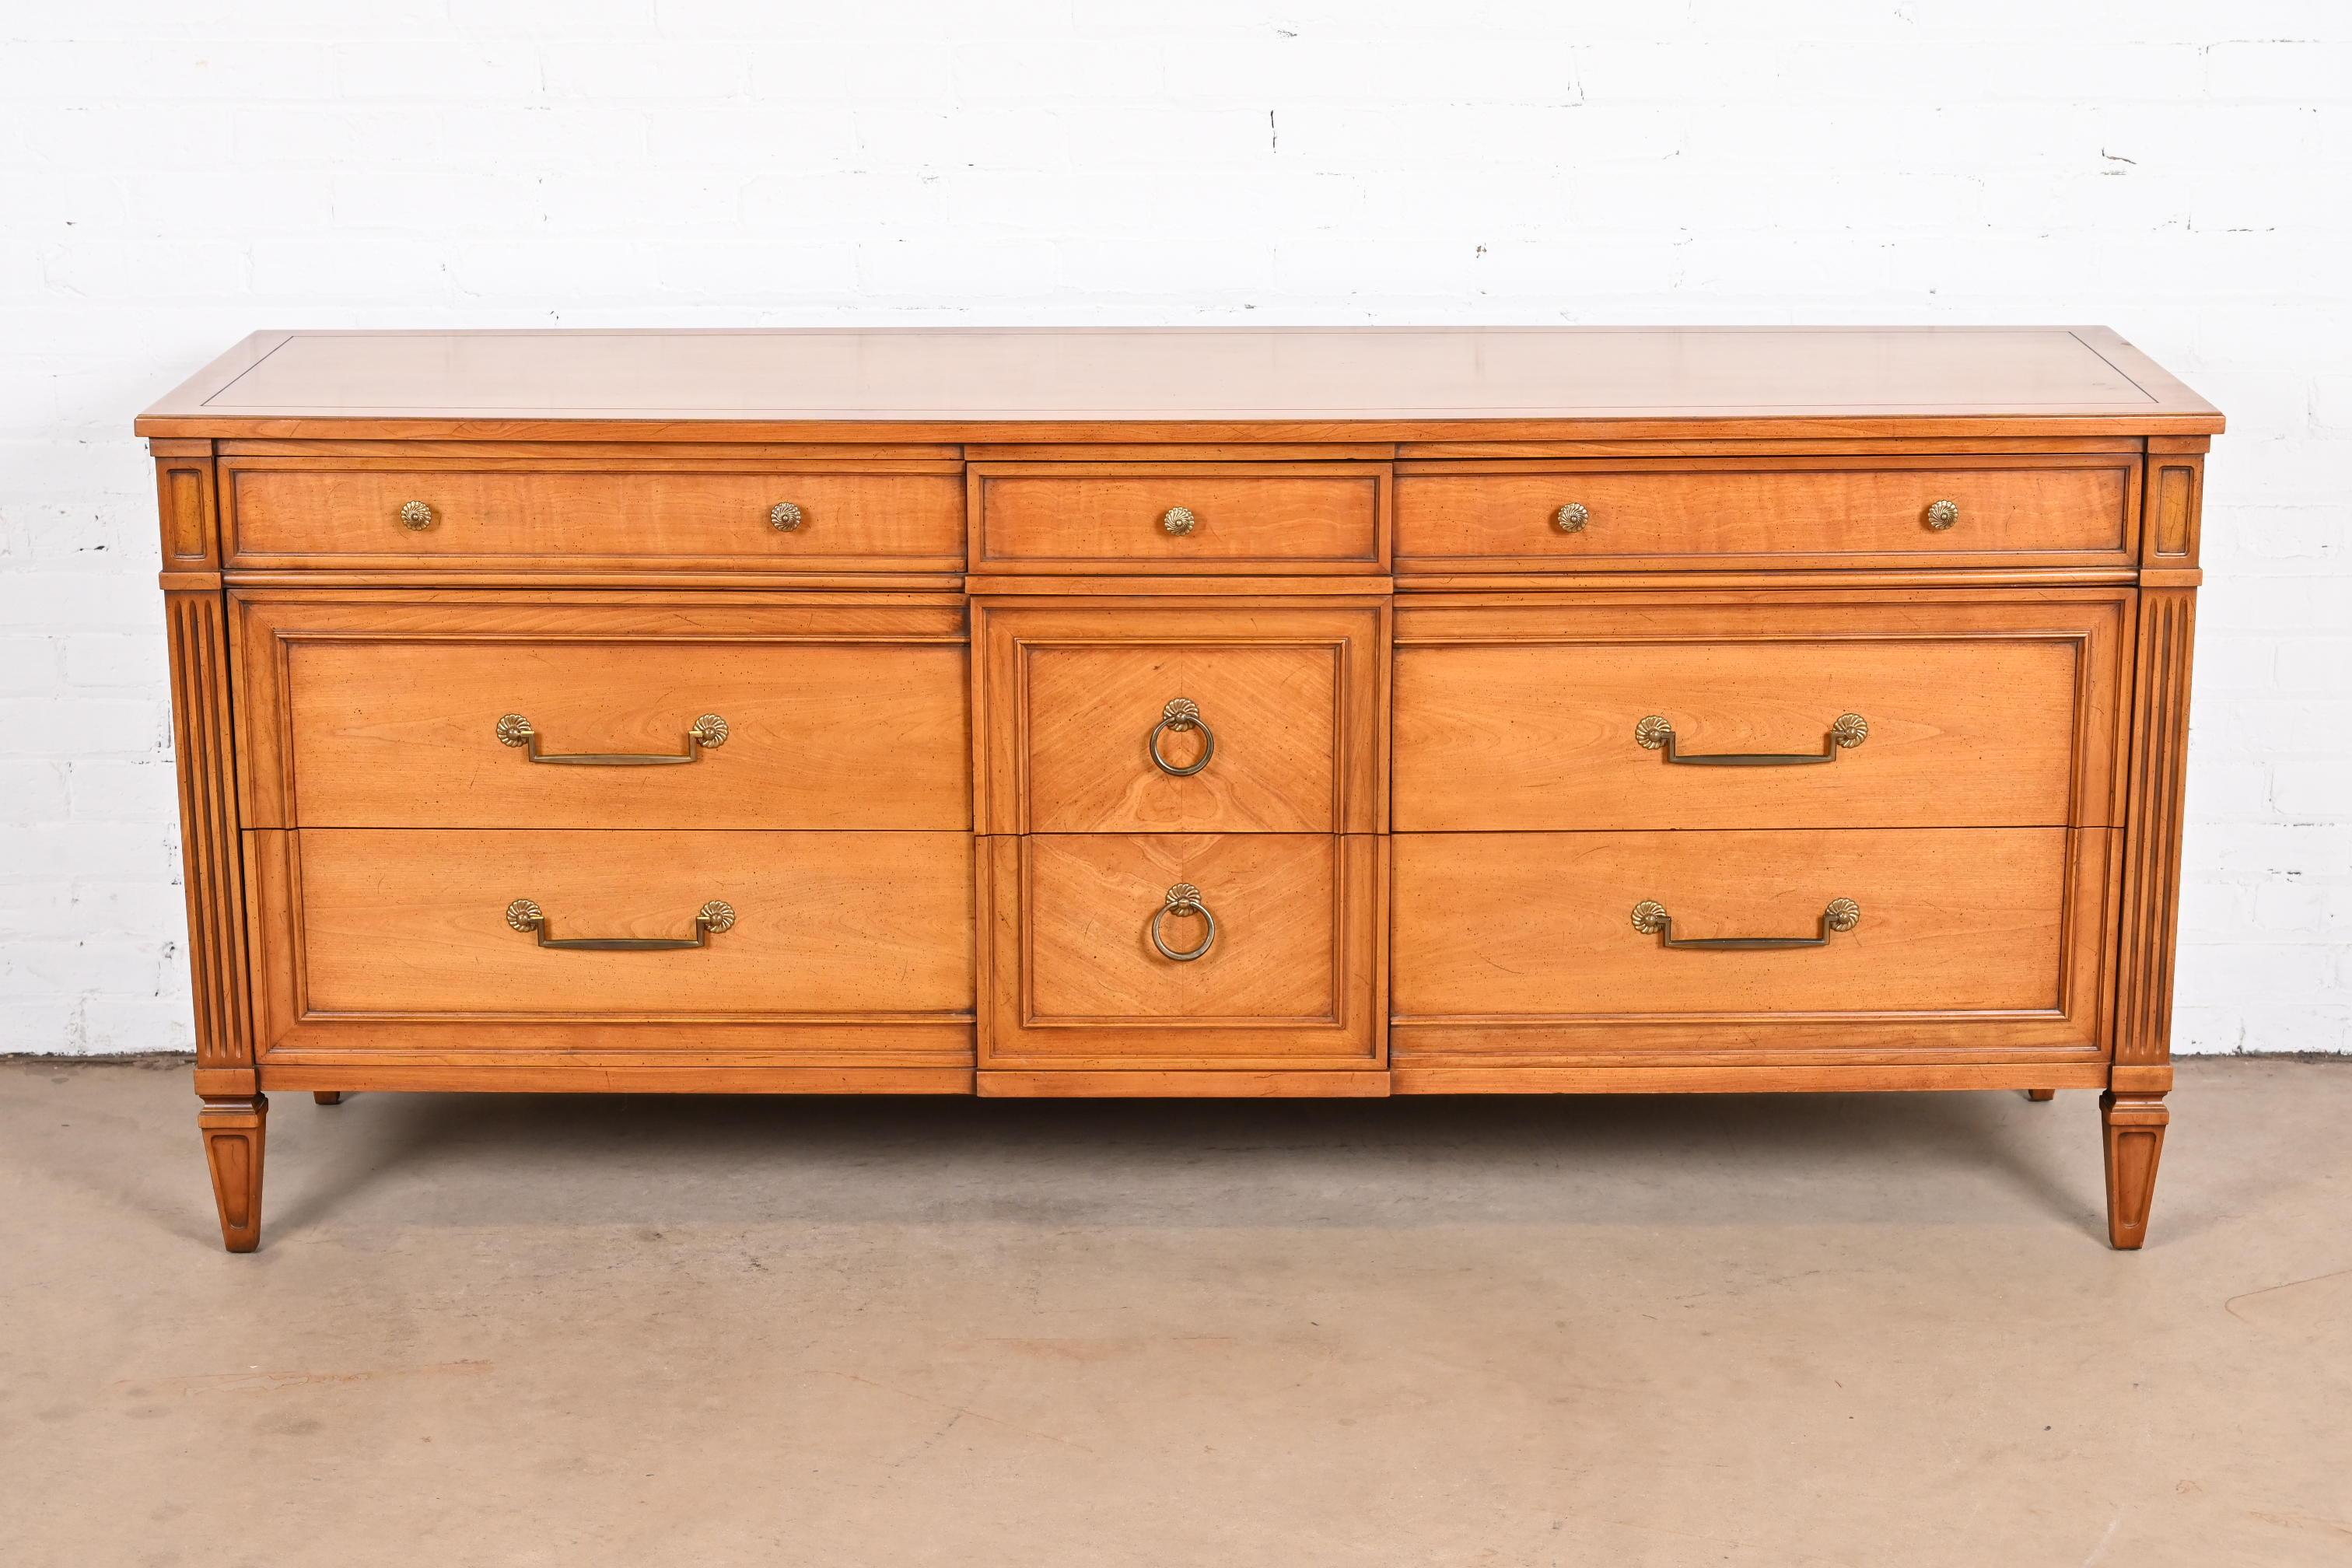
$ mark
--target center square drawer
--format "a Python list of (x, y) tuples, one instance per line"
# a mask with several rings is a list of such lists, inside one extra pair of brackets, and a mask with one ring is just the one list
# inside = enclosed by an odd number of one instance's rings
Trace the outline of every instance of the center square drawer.
[(671, 449), (617, 458), (475, 455), (462, 457), (226, 455), (218, 468), (229, 565), (240, 568), (337, 567), (517, 573), (595, 570), (961, 571), (965, 559), (962, 464), (953, 456), (742, 458)]
[(1391, 845), (1392, 1049), (1399, 1068), (1416, 1056), (1518, 1057), (1531, 1063), (1657, 1052), (1682, 1063), (1735, 1062), (1774, 1051), (1822, 1061), (1863, 1052), (1886, 1063), (1969, 1051), (1983, 1060), (2054, 1051), (2089, 1057), (2102, 1052), (2112, 914), (2121, 868), (2116, 829), (2041, 827), (1395, 835)]
[(2072, 454), (1545, 459), (1402, 462), (1397, 467), (1395, 556), (1400, 575), (1417, 572), (1660, 570), (1680, 567), (2131, 566), (2137, 563), (2140, 458), (2128, 451)]
[(2132, 608), (2128, 589), (2008, 590), (1649, 595), (1420, 595), (1397, 611), (1393, 680), (1393, 828), (1404, 831), (1944, 826), (2101, 826), (2119, 823)]
[(1385, 1023), (1384, 840), (1368, 835), (1045, 835), (982, 839), (981, 964), (984, 978), (980, 1067), (1174, 1069), (1208, 1067), (1380, 1067)]
[(969, 660), (960, 595), (533, 593), (242, 589), (232, 592), (244, 824), (251, 827), (409, 827), (848, 828), (967, 830), (970, 826)]
[(1386, 463), (1363, 461), (1150, 463), (975, 462), (969, 470), (972, 569), (1055, 573), (1379, 573), (1387, 571), (1391, 469)]
[(988, 833), (1137, 832), (1376, 832), (1383, 820), (1388, 600), (1360, 595), (1316, 598), (1239, 595), (1228, 598), (977, 598), (973, 606), (981, 831)]
[(974, 1001), (972, 841), (961, 834), (304, 829), (246, 834), (264, 1046), (420, 1047), (437, 1030), (467, 1049), (532, 1043), (531, 1023), (562, 1024), (564, 1049), (633, 1030), (638, 1043), (719, 1052), (744, 1037), (679, 1025), (809, 1025), (838, 1045), (865, 1028), (873, 1043), (968, 1040)]

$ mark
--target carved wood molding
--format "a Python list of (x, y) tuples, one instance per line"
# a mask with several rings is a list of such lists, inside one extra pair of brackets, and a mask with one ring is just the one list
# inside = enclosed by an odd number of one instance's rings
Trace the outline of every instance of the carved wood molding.
[(247, 1067), (253, 1062), (241, 854), (233, 758), (229, 667), (223, 595), (215, 591), (172, 591), (164, 594), (179, 790), (196, 1053), (200, 1068)]

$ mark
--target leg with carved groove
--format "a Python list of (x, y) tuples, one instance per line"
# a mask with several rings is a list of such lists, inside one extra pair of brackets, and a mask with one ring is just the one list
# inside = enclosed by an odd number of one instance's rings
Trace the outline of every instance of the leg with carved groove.
[(225, 1246), (232, 1252), (251, 1252), (258, 1247), (268, 1101), (258, 1093), (241, 1099), (205, 1099), (200, 1110), (199, 1122), (210, 1171)]
[(2103, 1123), (2106, 1194), (2111, 1244), (2118, 1249), (2137, 1249), (2144, 1245), (2156, 1179), (2169, 1114), (2161, 1095), (2119, 1095), (2111, 1091), (2102, 1094), (2100, 1104)]

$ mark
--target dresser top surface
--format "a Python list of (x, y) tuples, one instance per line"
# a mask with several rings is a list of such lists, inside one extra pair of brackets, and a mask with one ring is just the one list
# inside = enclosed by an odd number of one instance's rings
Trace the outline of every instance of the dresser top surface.
[(2104, 328), (1199, 328), (260, 332), (248, 338), (140, 416), (139, 433), (161, 437), (286, 437), (375, 434), (712, 436), (711, 425), (849, 435), (859, 426), (910, 437), (1038, 433), (1066, 438), (1101, 425), (1123, 440), (1234, 429), (1402, 440), (1475, 434), (1682, 433), (1888, 433), (1924, 423), (1957, 432), (2196, 434), (2220, 430), (2219, 412), (2111, 331)]

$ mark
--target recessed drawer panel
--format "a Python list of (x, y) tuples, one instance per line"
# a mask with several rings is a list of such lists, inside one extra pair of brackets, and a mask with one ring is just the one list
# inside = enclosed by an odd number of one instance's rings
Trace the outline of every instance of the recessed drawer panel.
[[(958, 834), (311, 830), (249, 834), (261, 978), (272, 995), (270, 1039), (310, 1032), (313, 1044), (332, 1042), (338, 1021), (425, 1024), (479, 1019), (481, 1043), (498, 1044), (498, 1025), (568, 1020), (583, 1025), (712, 1022), (952, 1020), (973, 1007), (971, 840)], [(680, 1029), (679, 1048), (719, 1042)]]
[(1381, 689), (1386, 609), (1377, 602), (1013, 603), (982, 600), (973, 630), (981, 652), (984, 818), (989, 832), (1256, 832), (1372, 831), (1380, 822)]
[(719, 595), (620, 603), (586, 595), (414, 595), (395, 599), (290, 590), (237, 595), (246, 825), (252, 826), (510, 826), (961, 829), (970, 826), (967, 651), (957, 602), (860, 601), (845, 595), (795, 602)]
[(2010, 828), (1739, 832), (1399, 835), (1393, 838), (1393, 1012), (1399, 1054), (1412, 1049), (1528, 1054), (1622, 1051), (1667, 1047), (1701, 1053), (1769, 1047), (1829, 1054), (1871, 1047), (2095, 1049), (2112, 829)]
[(1231, 463), (1073, 465), (984, 463), (971, 467), (974, 530), (973, 569), (1083, 573), (1112, 571), (1251, 573), (1383, 571), (1389, 468), (1370, 463), (1276, 464)]
[(1895, 566), (2024, 564), (2131, 564), (2137, 552), (2138, 458), (2110, 453), (2078, 457), (1801, 458), (1467, 462), (1401, 464), (1396, 483), (1396, 556), (1400, 571), (1658, 570), (1700, 565)]
[(1207, 1064), (1377, 1065), (1380, 1039), (1379, 839), (1368, 837), (1255, 835), (1046, 836), (988, 840), (983, 922), (990, 956), (991, 1017), (983, 1026), (982, 1065), (1177, 1068)]
[(1394, 670), (1394, 825), (1397, 830), (2101, 825), (2114, 823), (2130, 598), (2123, 589), (2063, 594), (1787, 596), (1756, 604), (1725, 596), (1630, 600), (1624, 595), (1561, 596), (1549, 603), (1400, 610)]
[(432, 567), (454, 571), (578, 571), (631, 569), (960, 571), (963, 563), (963, 487), (960, 462), (940, 459), (888, 459), (680, 465), (650, 458), (603, 469), (580, 463), (485, 466), (394, 458), (225, 458), (219, 468), (233, 566)]

